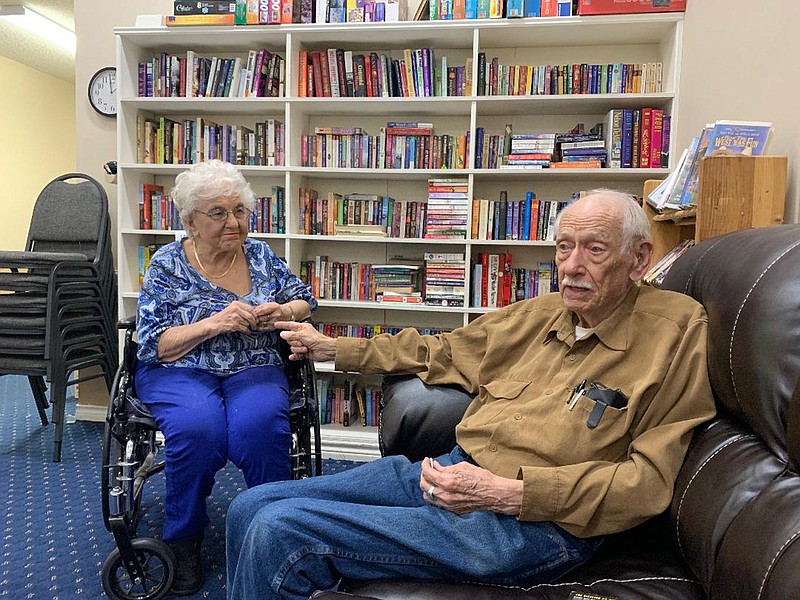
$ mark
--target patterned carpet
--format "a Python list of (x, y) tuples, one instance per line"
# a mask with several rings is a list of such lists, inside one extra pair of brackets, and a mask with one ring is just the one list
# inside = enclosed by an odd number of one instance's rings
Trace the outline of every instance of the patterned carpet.
[[(69, 415), (74, 414), (74, 402), (67, 405), (68, 423), (65, 427), (62, 463), (52, 463), (54, 426), (41, 426), (26, 378), (17, 376), (0, 376), (0, 500), (3, 514), (2, 555), (0, 559), (0, 598), (65, 600), (106, 598), (101, 585), (100, 574), (103, 563), (114, 547), (113, 539), (104, 527), (100, 503), (100, 477), (103, 427), (102, 423), (70, 422)], [(213, 493), (207, 504), (210, 521), (202, 553), (207, 577), (203, 589), (194, 597), (225, 600), (224, 534), (225, 514), (230, 501), (244, 486), (240, 472), (230, 464), (219, 473)], [(140, 536), (159, 537), (163, 519), (164, 477), (159, 475), (148, 482), (143, 499), (143, 518), (138, 530)], [(358, 464), (347, 461), (324, 460), (323, 471), (329, 474)]]

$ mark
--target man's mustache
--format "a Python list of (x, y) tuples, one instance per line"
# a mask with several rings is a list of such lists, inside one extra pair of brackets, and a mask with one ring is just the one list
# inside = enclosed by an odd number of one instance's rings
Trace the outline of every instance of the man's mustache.
[(576, 288), (589, 290), (593, 289), (590, 283), (579, 280), (576, 280), (568, 277), (564, 277), (561, 282), (561, 286), (562, 288), (567, 286)]

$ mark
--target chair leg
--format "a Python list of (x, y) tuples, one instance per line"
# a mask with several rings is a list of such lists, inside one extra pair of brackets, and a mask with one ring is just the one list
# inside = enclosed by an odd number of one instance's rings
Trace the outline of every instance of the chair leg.
[(55, 428), (54, 447), (53, 462), (61, 462), (63, 431), (65, 416), (66, 392), (67, 385), (66, 374), (62, 372), (54, 375), (51, 380), (51, 402), (53, 407), (52, 412), (52, 418)]
[(42, 426), (46, 426), (48, 422), (45, 410), (49, 406), (45, 392), (46, 388), (43, 378), (39, 376), (28, 376), (29, 384), (32, 391), (39, 415), (41, 420)]

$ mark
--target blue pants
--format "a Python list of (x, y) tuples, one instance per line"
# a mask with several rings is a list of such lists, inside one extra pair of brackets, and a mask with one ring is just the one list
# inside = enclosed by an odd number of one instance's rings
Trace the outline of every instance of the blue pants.
[(221, 376), (198, 369), (170, 367), (159, 365), (139, 365), (136, 371), (136, 392), (143, 403), (148, 406), (165, 438), (166, 499), (163, 538), (167, 542), (191, 539), (201, 536), (209, 521), (206, 511), (206, 498), (211, 494), (216, 473), (230, 460), (242, 470), (248, 488), (268, 482), (289, 479), (291, 472), (289, 453), (291, 438), (289, 419), (288, 385), (284, 371), (274, 367), (255, 367), (234, 374)]
[[(297, 481), (272, 483), (245, 491), (232, 501), (227, 516), (226, 532), (228, 600), (306, 599), (317, 589), (334, 589), (342, 577), (350, 579), (403, 578), (479, 582), (502, 584), (534, 583), (552, 580), (588, 559), (600, 543), (600, 538), (578, 539), (549, 522), (522, 522), (513, 517), (480, 510), (462, 516), (426, 503), (419, 487), (421, 465), (393, 455), (340, 473)], [(436, 459), (445, 466), (468, 458), (458, 446), (449, 454)]]

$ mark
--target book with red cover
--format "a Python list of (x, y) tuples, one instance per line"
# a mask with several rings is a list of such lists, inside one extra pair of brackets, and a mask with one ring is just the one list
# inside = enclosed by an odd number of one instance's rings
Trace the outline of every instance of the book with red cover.
[(322, 75), (322, 68), (321, 55), (323, 51), (319, 50), (313, 50), (311, 53), (311, 69), (313, 76), (313, 97), (324, 97)]
[(540, 17), (557, 17), (557, 0), (541, 0), (540, 7)]
[(663, 110), (659, 109), (652, 109), (651, 129), (650, 142), (651, 147), (649, 168), (661, 168), (661, 153), (662, 143), (663, 121)]
[[(681, 12), (686, 10), (686, 4), (687, 0), (579, 0), (578, 11), (579, 16), (596, 15), (620, 14), (641, 13), (670, 12)], [(545, 16), (543, 12), (541, 16)]]
[(640, 128), (639, 165), (640, 168), (649, 168), (651, 157), (651, 138), (652, 116), (652, 108), (641, 108)]
[(327, 97), (331, 97), (331, 93), (330, 76), (328, 60), (328, 54), (326, 50), (320, 50), (319, 52), (321, 79), (322, 87), (321, 85), (322, 94), (318, 94), (318, 96)]

